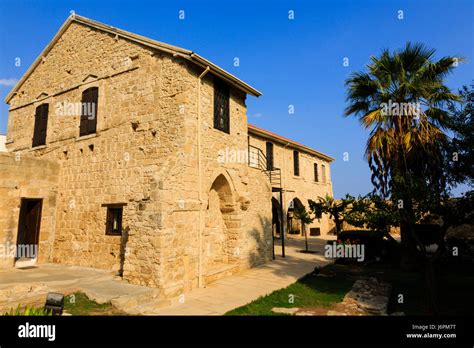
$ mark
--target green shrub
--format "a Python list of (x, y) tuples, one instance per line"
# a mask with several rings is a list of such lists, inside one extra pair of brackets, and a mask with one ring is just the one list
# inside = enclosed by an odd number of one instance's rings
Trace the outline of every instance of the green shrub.
[[(347, 244), (359, 244), (364, 245), (365, 249), (365, 257), (367, 261), (376, 257), (381, 257), (384, 253), (383, 236), (382, 232), (367, 230), (347, 230), (339, 233), (337, 243)], [(332, 244), (335, 241), (328, 241), (328, 244)]]
[(11, 309), (7, 312), (4, 313), (4, 316), (51, 316), (52, 314), (51, 310), (48, 310), (44, 308), (39, 308), (27, 306), (25, 308), (21, 308), (19, 304), (16, 309)]

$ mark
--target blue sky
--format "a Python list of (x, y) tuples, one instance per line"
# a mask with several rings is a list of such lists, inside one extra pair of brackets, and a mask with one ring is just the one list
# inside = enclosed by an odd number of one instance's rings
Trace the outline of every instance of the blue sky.
[[(363, 157), (367, 133), (356, 120), (342, 116), (345, 105), (344, 81), (351, 72), (364, 69), (371, 55), (376, 55), (384, 48), (396, 49), (404, 46), (406, 41), (420, 42), (437, 49), (437, 58), (447, 55), (463, 56), (467, 59), (447, 81), (448, 86), (455, 89), (473, 80), (473, 44), (474, 0), (430, 1), (421, 0), (395, 1), (384, 0), (368, 1), (237, 1), (89, 1), (23, 1), (0, 0), (0, 134), (6, 133), (8, 108), (2, 101), (11, 88), (9, 79), (19, 79), (36, 57), (52, 38), (72, 9), (79, 14), (110, 25), (195, 51), (262, 91), (264, 95), (259, 98), (249, 97), (247, 102), (249, 122), (300, 142), (337, 158), (331, 169), (335, 196), (339, 197), (348, 192), (354, 195), (367, 193), (372, 190), (369, 169)], [(179, 10), (184, 10), (185, 20), (179, 20)], [(21, 67), (14, 66), (16, 57), (21, 58)], [(349, 58), (349, 67), (342, 66), (344, 57)], [(288, 105), (294, 105), (294, 114), (288, 114)], [(239, 57), (240, 66), (234, 67), (234, 57)], [(349, 153), (349, 161), (343, 161), (344, 151)], [(294, 10), (294, 19), (290, 20), (287, 13)], [(397, 18), (402, 10), (404, 19)], [(466, 188), (459, 188), (454, 192), (459, 193)]]

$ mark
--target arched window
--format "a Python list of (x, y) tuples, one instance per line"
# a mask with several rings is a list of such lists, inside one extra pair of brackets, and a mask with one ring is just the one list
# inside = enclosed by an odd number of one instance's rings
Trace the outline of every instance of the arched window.
[(34, 130), (32, 146), (34, 147), (44, 145), (46, 144), (47, 129), (48, 117), (49, 104), (45, 103), (40, 105), (36, 108), (35, 115)]
[(92, 87), (83, 91), (81, 103), (82, 103), (82, 108), (80, 123), (80, 136), (83, 136), (96, 133), (97, 124), (98, 104), (98, 87)]

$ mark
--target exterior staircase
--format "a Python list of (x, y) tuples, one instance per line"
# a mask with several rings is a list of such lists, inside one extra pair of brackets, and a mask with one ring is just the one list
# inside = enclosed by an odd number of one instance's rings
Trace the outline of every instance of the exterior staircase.
[(259, 169), (267, 175), (272, 188), (272, 192), (279, 192), (282, 188), (281, 169), (279, 168), (268, 165), (268, 162), (266, 157), (261, 149), (255, 146), (249, 145), (248, 161), (249, 166), (255, 168)]

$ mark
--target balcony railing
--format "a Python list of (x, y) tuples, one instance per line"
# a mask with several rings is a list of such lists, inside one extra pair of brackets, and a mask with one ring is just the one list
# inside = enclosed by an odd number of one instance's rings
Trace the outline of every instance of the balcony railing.
[(250, 145), (249, 144), (248, 158), (248, 162), (249, 166), (255, 168), (259, 169), (265, 173), (269, 178), (272, 188), (279, 188), (280, 190), (282, 184), (281, 179), (281, 172), (280, 168), (272, 167), (268, 165), (267, 159), (263, 152), (260, 148)]

